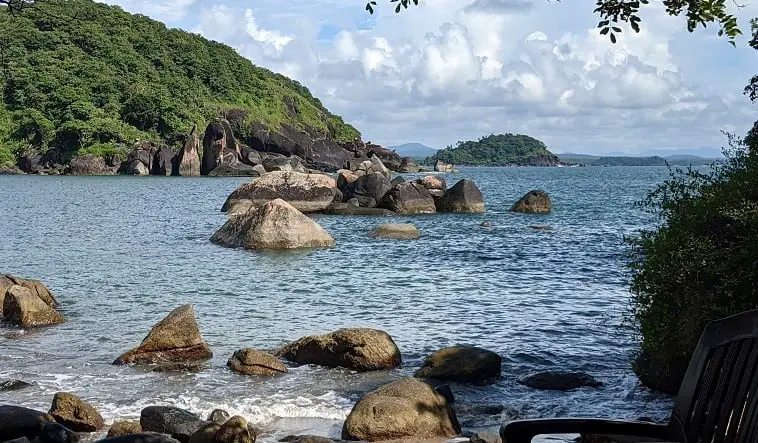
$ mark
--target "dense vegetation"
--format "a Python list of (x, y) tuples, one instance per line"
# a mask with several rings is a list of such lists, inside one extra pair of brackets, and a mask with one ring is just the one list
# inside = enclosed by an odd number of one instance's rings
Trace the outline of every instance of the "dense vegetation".
[(710, 159), (694, 156), (687, 156), (681, 155), (664, 157), (656, 156), (641, 157), (633, 156), (597, 156), (577, 154), (560, 154), (559, 157), (563, 162), (591, 166), (662, 166), (671, 165), (675, 166), (700, 165), (708, 165), (715, 162), (717, 159)]
[(171, 144), (179, 142), (196, 122), (200, 126), (227, 109), (247, 110), (247, 120), (261, 122), (274, 127), (285, 122), (303, 130), (344, 141), (360, 136), (358, 131), (331, 113), (298, 82), (254, 65), (229, 47), (180, 30), (168, 29), (161, 23), (140, 15), (131, 15), (114, 6), (108, 6), (88, 0), (44, 1), (23, 10), (23, 14), (11, 14), (0, 10), (0, 69), (3, 98), (0, 108), (0, 164), (12, 162), (18, 153), (31, 147), (50, 152), (62, 163), (77, 153), (90, 152), (100, 154), (123, 151), (136, 140), (161, 140)]
[(509, 134), (490, 135), (475, 141), (458, 142), (455, 147), (449, 146), (439, 151), (425, 162), (432, 163), (437, 160), (457, 165), (492, 166), (522, 165), (531, 163), (531, 159), (542, 158), (551, 158), (556, 157), (547, 148), (543, 142), (526, 135), (519, 135)]

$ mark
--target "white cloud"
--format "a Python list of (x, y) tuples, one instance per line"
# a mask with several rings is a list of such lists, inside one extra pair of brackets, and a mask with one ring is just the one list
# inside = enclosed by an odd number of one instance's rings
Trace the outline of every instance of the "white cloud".
[[(366, 14), (361, 4), (336, 0), (258, 0), (253, 9), (238, 0), (219, 0), (219, 5), (196, 5), (194, 15), (185, 14), (195, 0), (172, 0), (152, 3), (151, 10), (164, 15), (170, 5), (180, 5), (174, 17), (185, 17), (178, 25), (231, 45), (254, 62), (293, 77), (303, 83), (332, 110), (357, 126), (367, 139), (387, 144), (417, 140), (438, 147), (492, 132), (522, 132), (540, 138), (557, 151), (630, 151), (655, 147), (719, 146), (723, 143), (722, 128), (744, 132), (756, 117), (739, 88), (756, 69), (751, 49), (731, 49), (723, 41), (713, 42), (712, 32), (686, 33), (682, 19), (668, 17), (659, 5), (647, 9), (643, 15), (643, 30), (638, 35), (626, 29), (615, 46), (597, 32), (592, 2), (530, 2), (526, 0), (433, 0), (395, 16), (386, 2), (371, 19), (372, 29), (365, 29)], [(325, 25), (342, 30), (326, 41), (316, 38)], [(145, 0), (121, 0), (127, 8), (146, 8)]]

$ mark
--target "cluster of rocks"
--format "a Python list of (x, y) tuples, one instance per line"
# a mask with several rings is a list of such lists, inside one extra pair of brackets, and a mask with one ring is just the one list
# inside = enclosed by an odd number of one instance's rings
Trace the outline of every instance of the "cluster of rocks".
[(17, 326), (30, 327), (51, 325), (63, 323), (65, 318), (57, 311), (58, 302), (50, 290), (38, 280), (31, 280), (9, 275), (0, 275), (0, 317), (4, 321)]

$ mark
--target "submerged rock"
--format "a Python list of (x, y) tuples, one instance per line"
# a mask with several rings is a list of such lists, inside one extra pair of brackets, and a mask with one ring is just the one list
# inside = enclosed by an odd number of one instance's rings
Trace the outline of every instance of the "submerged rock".
[(416, 239), (420, 237), (420, 232), (413, 224), (383, 224), (378, 226), (368, 234), (369, 237), (373, 238), (380, 237), (378, 238), (401, 239)]
[(50, 306), (41, 298), (30, 289), (19, 285), (15, 285), (8, 288), (5, 293), (2, 312), (5, 320), (13, 324), (24, 327), (30, 327), (51, 325), (63, 323), (64, 319), (62, 315)]
[(344, 367), (361, 372), (395, 368), (401, 365), (401, 354), (395, 343), (387, 333), (376, 329), (362, 328), (344, 328), (328, 334), (305, 337), (284, 346), (276, 351), (275, 355), (299, 364), (312, 364), (330, 367)]
[(474, 182), (468, 179), (462, 179), (444, 193), (445, 194), (435, 201), (438, 212), (476, 213), (485, 213), (485, 207), (484, 200), (480, 191)]
[(439, 437), (451, 437), (457, 435), (461, 430), (454, 412), (449, 406), (444, 396), (438, 393), (429, 385), (417, 379), (405, 378), (383, 386), (361, 398), (347, 417), (342, 430), (342, 438), (348, 440), (378, 441), (400, 439), (429, 439)]
[(501, 374), (501, 356), (491, 351), (475, 347), (448, 347), (440, 350), (428, 356), (423, 363), (421, 368), (416, 372), (415, 377), (429, 378), (450, 381), (474, 383), (489, 381), (499, 378)]
[(0, 392), (7, 391), (13, 391), (20, 390), (32, 386), (30, 383), (25, 382), (21, 380), (7, 380), (0, 382)]
[(255, 439), (255, 435), (251, 435), (248, 424), (244, 418), (240, 416), (233, 416), (222, 425), (214, 435), (214, 443), (254, 443)]
[(325, 437), (313, 435), (289, 435), (279, 440), (279, 442), (296, 443), (335, 443), (334, 440)]
[(97, 410), (92, 406), (73, 394), (65, 392), (58, 392), (54, 396), (51, 408), (49, 414), (53, 416), (57, 422), (76, 432), (93, 432), (101, 429), (104, 425), (104, 420)]
[(242, 247), (253, 250), (277, 250), (307, 248), (332, 247), (335, 243), (331, 235), (313, 220), (280, 198), (268, 202), (254, 210), (250, 210), (243, 214), (231, 217), (211, 238), (211, 242), (228, 247)]
[(107, 434), (107, 437), (117, 437), (127, 435), (138, 434), (142, 433), (142, 428), (139, 422), (133, 421), (115, 421), (110, 427)]
[(552, 203), (550, 197), (547, 192), (540, 190), (532, 190), (527, 193), (512, 206), (510, 210), (513, 212), (528, 213), (550, 213), (552, 209)]
[(133, 363), (142, 364), (149, 363), (188, 362), (204, 360), (209, 358), (213, 355), (207, 344), (202, 339), (196, 319), (193, 306), (188, 303), (173, 310), (162, 320), (154, 326), (139, 346), (127, 352), (116, 359), (113, 364), (126, 364)]
[(334, 179), (326, 175), (295, 172), (276, 171), (267, 173), (249, 183), (245, 183), (231, 193), (222, 207), (222, 213), (241, 201), (249, 201), (253, 207), (259, 207), (270, 201), (280, 199), (288, 203), (300, 211), (306, 213), (324, 210), (331, 204), (337, 191), (337, 185)]
[(226, 364), (232, 371), (243, 374), (250, 375), (258, 375), (269, 376), (287, 373), (288, 369), (282, 362), (273, 355), (250, 348), (247, 348), (236, 351)]
[(519, 380), (519, 383), (536, 389), (569, 391), (581, 387), (591, 387), (595, 388), (600, 387), (604, 384), (597, 380), (592, 376), (582, 372), (546, 371), (527, 376)]

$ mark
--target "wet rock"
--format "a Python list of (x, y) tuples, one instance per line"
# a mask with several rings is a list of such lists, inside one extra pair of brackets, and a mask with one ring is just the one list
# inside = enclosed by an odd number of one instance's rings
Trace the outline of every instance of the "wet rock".
[(138, 434), (142, 433), (142, 428), (139, 422), (133, 421), (115, 421), (110, 427), (107, 434), (107, 437), (118, 437), (126, 435)]
[(32, 386), (30, 383), (25, 382), (21, 380), (7, 380), (0, 382), (0, 392), (7, 391), (15, 391), (23, 389)]
[(277, 250), (307, 248), (330, 247), (336, 243), (331, 235), (313, 220), (282, 199), (275, 199), (264, 204), (255, 210), (250, 210), (244, 214), (232, 217), (210, 238), (212, 242), (227, 247), (242, 247), (253, 250)]
[(252, 375), (272, 376), (287, 373), (288, 369), (282, 362), (273, 355), (250, 348), (246, 348), (236, 351), (233, 355), (227, 362), (227, 366), (233, 371), (241, 374)]
[(214, 443), (214, 439), (216, 434), (221, 427), (221, 425), (227, 421), (229, 417), (220, 422), (212, 422), (203, 424), (190, 438), (188, 443)]
[(412, 182), (396, 185), (383, 197), (378, 206), (390, 210), (399, 214), (413, 214), (436, 213), (436, 208), (434, 199), (427, 189), (419, 183)]
[(203, 362), (168, 362), (164, 363), (159, 363), (151, 368), (151, 372), (157, 372), (162, 373), (171, 372), (194, 373), (200, 372), (207, 368), (207, 364)]
[(2, 306), (5, 294), (8, 288), (14, 285), (19, 285), (29, 289), (40, 298), (49, 306), (54, 308), (58, 306), (58, 302), (52, 293), (43, 283), (38, 280), (26, 279), (19, 277), (8, 275), (0, 275), (0, 315), (2, 315)]
[(600, 387), (604, 384), (590, 375), (580, 372), (547, 371), (530, 375), (519, 380), (519, 383), (536, 389), (568, 391), (581, 387), (591, 387), (595, 388)]
[(480, 431), (470, 437), (471, 443), (503, 443), (498, 433), (485, 431)]
[(342, 430), (342, 438), (348, 440), (376, 441), (411, 438), (416, 439), (429, 439), (439, 437), (451, 437), (457, 435), (461, 430), (454, 413), (443, 396), (438, 393), (429, 385), (417, 379), (405, 378), (383, 386), (361, 398), (347, 417)]
[(527, 193), (512, 206), (510, 210), (513, 212), (528, 213), (538, 213), (542, 214), (551, 212), (552, 208), (552, 203), (550, 197), (547, 192), (540, 190), (532, 190)]
[(115, 174), (115, 170), (107, 165), (105, 159), (91, 154), (87, 154), (73, 157), (69, 164), (69, 173), (72, 175), (111, 175)]
[(214, 443), (254, 443), (255, 437), (251, 435), (246, 420), (240, 416), (234, 416), (225, 422), (215, 434), (214, 439)]
[(550, 226), (546, 225), (536, 225), (530, 227), (535, 230), (546, 231), (551, 231), (554, 229)]
[(452, 390), (449, 385), (446, 384), (444, 385), (437, 386), (434, 388), (439, 394), (443, 395), (448, 403), (451, 404), (455, 403), (455, 398), (453, 393)]
[(635, 358), (633, 365), (633, 369), (640, 380), (641, 384), (651, 389), (671, 395), (676, 395), (684, 378), (688, 364), (686, 360), (680, 359), (664, 358), (654, 353), (643, 351)]
[(490, 229), (491, 230), (493, 226), (492, 222), (488, 221), (484, 221), (480, 223), (479, 226), (486, 229)]
[(19, 406), (5, 405), (0, 405), (0, 441), (8, 441), (23, 437), (33, 441), (44, 433), (50, 438), (44, 443), (59, 443), (74, 442), (78, 440), (75, 433), (56, 423), (54, 418), (46, 413)]
[(207, 421), (215, 423), (222, 424), (226, 422), (230, 418), (230, 414), (226, 411), (221, 409), (214, 409), (210, 414)]
[(380, 208), (370, 207), (359, 207), (357, 199), (351, 199), (353, 201), (333, 205), (323, 212), (324, 214), (356, 216), (383, 216), (383, 217), (396, 215), (395, 213), (389, 210)]
[(200, 141), (197, 132), (197, 126), (194, 125), (187, 138), (184, 144), (173, 159), (173, 170), (174, 174), (187, 177), (190, 176), (200, 176), (200, 158), (199, 154), (200, 146)]
[(446, 183), (443, 177), (438, 176), (434, 175), (430, 175), (417, 179), (416, 182), (424, 186), (428, 190), (439, 190), (446, 191), (447, 187)]
[(154, 156), (151, 172), (154, 175), (171, 176), (173, 172), (173, 160), (175, 156), (174, 152), (167, 146), (161, 146)]
[(501, 374), (501, 356), (491, 351), (475, 347), (467, 347), (457, 346), (444, 348), (427, 356), (421, 367), (416, 373), (416, 377), (426, 378), (467, 383), (476, 383), (489, 381), (499, 378)]
[(141, 433), (137, 434), (130, 434), (121, 436), (106, 438), (98, 441), (95, 443), (181, 443), (180, 441), (167, 435), (156, 433)]
[(184, 362), (201, 361), (209, 358), (213, 355), (207, 344), (202, 339), (196, 319), (193, 306), (188, 303), (173, 310), (162, 320), (154, 326), (139, 346), (123, 354), (115, 360), (113, 364), (124, 364), (135, 363), (140, 364), (153, 363)]
[(337, 186), (335, 180), (328, 176), (320, 174), (308, 174), (297, 172), (283, 172), (268, 172), (257, 179), (242, 185), (230, 194), (221, 209), (223, 213), (230, 207), (239, 202), (246, 200), (251, 202), (252, 206), (259, 207), (268, 202), (277, 199), (284, 200), (298, 210), (305, 213), (321, 211), (327, 208), (333, 201), (337, 190)]
[(174, 438), (182, 442), (189, 441), (190, 436), (199, 430), (205, 423), (195, 414), (180, 408), (169, 406), (150, 406), (143, 409), (140, 416), (140, 424), (144, 432), (154, 432), (171, 435)]
[(305, 337), (284, 346), (276, 351), (275, 355), (299, 364), (312, 364), (330, 367), (344, 367), (361, 372), (395, 368), (401, 365), (401, 354), (395, 343), (387, 333), (376, 329), (362, 328), (344, 328), (328, 334)]
[(3, 311), (4, 319), (12, 324), (24, 327), (32, 327), (59, 324), (64, 322), (63, 316), (51, 307), (30, 289), (19, 285), (15, 285), (7, 288), (3, 301)]
[(439, 212), (474, 213), (481, 213), (485, 212), (485, 206), (482, 194), (474, 182), (468, 179), (463, 179), (458, 182), (452, 187), (446, 191), (444, 195), (436, 201), (436, 207)]
[(92, 406), (73, 394), (65, 392), (58, 392), (54, 396), (51, 408), (49, 414), (53, 416), (57, 422), (76, 432), (93, 432), (101, 429), (104, 425), (104, 420), (97, 410)]
[(334, 441), (328, 438), (314, 435), (289, 435), (279, 440), (279, 442), (298, 443), (335, 443)]
[(361, 207), (375, 207), (378, 202), (393, 188), (387, 177), (378, 172), (375, 172), (361, 176), (353, 182), (348, 184), (343, 190), (345, 199), (357, 198)]
[(378, 226), (368, 234), (369, 237), (374, 238), (405, 239), (416, 239), (420, 237), (420, 232), (416, 227), (411, 224), (383, 224)]

